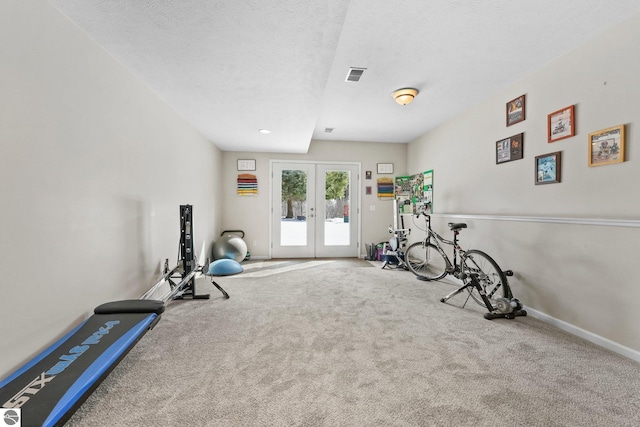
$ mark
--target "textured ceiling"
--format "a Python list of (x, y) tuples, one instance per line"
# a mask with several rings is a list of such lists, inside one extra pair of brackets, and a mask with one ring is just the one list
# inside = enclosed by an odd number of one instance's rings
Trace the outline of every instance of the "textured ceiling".
[[(408, 142), (586, 41), (602, 31), (640, 11), (640, 0), (193, 0), (49, 0), (53, 4), (135, 74), (222, 151), (306, 153), (311, 139), (351, 141)], [(395, 89), (410, 86), (421, 90), (415, 101), (407, 106), (397, 106), (390, 96)], [(344, 82), (350, 66), (367, 68), (360, 82)], [(265, 127), (273, 132), (266, 135), (257, 132)], [(335, 128), (327, 134), (324, 128)]]

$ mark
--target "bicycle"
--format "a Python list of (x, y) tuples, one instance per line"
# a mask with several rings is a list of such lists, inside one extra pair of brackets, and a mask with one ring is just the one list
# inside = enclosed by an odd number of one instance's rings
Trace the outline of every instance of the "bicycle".
[[(483, 316), (489, 320), (501, 317), (512, 319), (518, 316), (526, 316), (526, 312), (520, 302), (513, 297), (507, 277), (514, 275), (511, 270), (503, 271), (494, 260), (486, 253), (475, 249), (463, 250), (458, 243), (458, 236), (461, 230), (468, 227), (466, 223), (447, 223), (453, 234), (453, 240), (447, 240), (431, 229), (431, 215), (419, 211), (416, 216), (424, 215), (426, 224), (426, 237), (421, 241), (411, 244), (405, 252), (405, 263), (408, 269), (421, 280), (432, 281), (438, 281), (446, 276), (451, 275), (462, 281), (462, 286), (439, 300), (444, 303), (454, 296), (467, 290), (469, 294), (463, 306), (467, 303), (470, 297), (477, 303), (489, 311)], [(453, 263), (444, 251), (443, 244), (453, 246)]]

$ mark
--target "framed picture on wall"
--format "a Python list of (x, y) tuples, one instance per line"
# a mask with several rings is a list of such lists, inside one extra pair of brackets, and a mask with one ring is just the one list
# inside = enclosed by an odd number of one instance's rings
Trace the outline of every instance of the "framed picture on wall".
[(393, 163), (378, 163), (377, 166), (377, 173), (380, 174), (393, 174), (394, 172), (394, 167)]
[(238, 159), (237, 162), (237, 170), (240, 171), (255, 171), (256, 169), (256, 160), (254, 159)]
[(559, 110), (548, 115), (548, 142), (550, 143), (574, 136), (575, 134), (575, 129), (574, 106), (570, 106)]
[(589, 145), (588, 150), (589, 166), (598, 166), (624, 162), (625, 140), (624, 125), (620, 125), (595, 132), (589, 134)]
[(521, 95), (506, 104), (506, 125), (507, 127), (525, 120), (525, 95)]
[(561, 151), (540, 155), (535, 157), (535, 185), (557, 183), (561, 182)]
[(521, 159), (523, 158), (523, 133), (521, 133), (496, 142), (496, 164), (498, 164)]

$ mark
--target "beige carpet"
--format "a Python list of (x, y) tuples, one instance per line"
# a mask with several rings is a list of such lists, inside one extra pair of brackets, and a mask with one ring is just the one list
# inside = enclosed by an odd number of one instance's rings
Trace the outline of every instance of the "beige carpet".
[(640, 426), (640, 385), (639, 364), (529, 317), (485, 321), (478, 305), (459, 308), (465, 298), (460, 294), (447, 305), (438, 300), (452, 289), (453, 284), (420, 282), (407, 271), (380, 269), (380, 264), (354, 260), (311, 260), (304, 262), (285, 260), (247, 263), (245, 273), (216, 280), (232, 295), (228, 301), (203, 278), (198, 292), (212, 292), (210, 301), (173, 301), (154, 330), (149, 332), (69, 421), (70, 426), (512, 426)]

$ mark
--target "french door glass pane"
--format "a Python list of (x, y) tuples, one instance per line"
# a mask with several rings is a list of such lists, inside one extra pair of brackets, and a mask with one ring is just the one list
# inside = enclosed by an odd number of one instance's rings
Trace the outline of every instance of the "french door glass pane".
[(350, 246), (350, 225), (349, 216), (350, 212), (349, 195), (349, 186), (351, 177), (349, 171), (326, 171), (325, 176), (325, 209), (324, 246)]
[(282, 170), (282, 185), (281, 192), (282, 196), (281, 205), (281, 223), (280, 246), (307, 246), (307, 173), (301, 170)]

